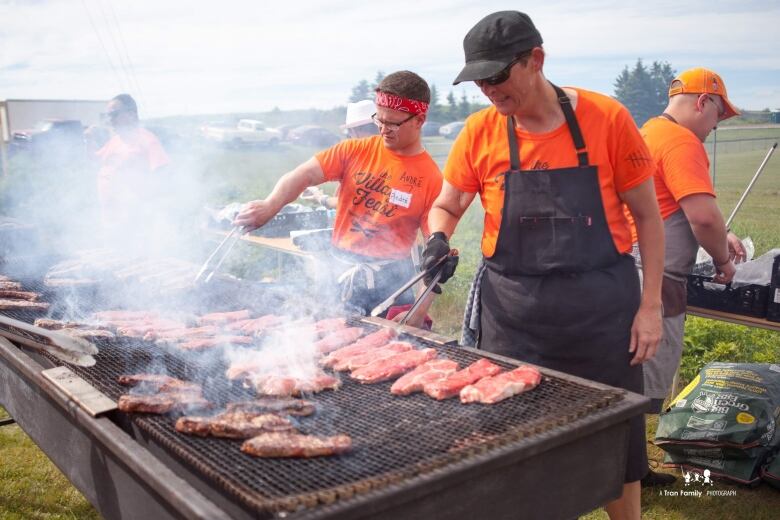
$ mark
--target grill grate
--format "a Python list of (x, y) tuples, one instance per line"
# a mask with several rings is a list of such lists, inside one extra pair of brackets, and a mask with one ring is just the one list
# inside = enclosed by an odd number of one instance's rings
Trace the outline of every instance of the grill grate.
[[(343, 387), (335, 392), (325, 391), (310, 398), (321, 407), (316, 415), (298, 420), (298, 427), (305, 433), (327, 434), (347, 433), (353, 440), (353, 451), (343, 456), (308, 459), (256, 459), (240, 452), (241, 441), (188, 436), (174, 431), (175, 417), (131, 414), (131, 420), (136, 426), (249, 509), (265, 516), (330, 503), (420, 475), (486, 451), (566, 425), (621, 398), (621, 392), (599, 389), (546, 375), (537, 389), (494, 405), (463, 405), (456, 399), (439, 402), (420, 394), (404, 397), (393, 396), (389, 390), (391, 382), (363, 386), (342, 375)], [(162, 351), (159, 347), (136, 340), (119, 339), (98, 342), (97, 364), (91, 368), (72, 367), (73, 371), (114, 400), (128, 390), (116, 382), (119, 374), (141, 372), (165, 372), (173, 376), (202, 383), (206, 397), (219, 405), (253, 397), (250, 392), (222, 377), (226, 366), (218, 354), (191, 355)], [(401, 337), (421, 347), (438, 348), (440, 356), (456, 360), (462, 367), (479, 359), (478, 353), (457, 348), (441, 347), (416, 337)], [(6, 311), (6, 315), (29, 322), (40, 316), (28, 313)], [(354, 324), (374, 331), (378, 327), (352, 320)], [(496, 362), (507, 369), (511, 364)]]

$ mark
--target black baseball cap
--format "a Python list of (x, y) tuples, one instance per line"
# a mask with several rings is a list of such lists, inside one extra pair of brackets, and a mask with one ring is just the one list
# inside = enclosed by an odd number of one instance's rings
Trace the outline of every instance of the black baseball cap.
[(517, 11), (500, 11), (491, 14), (479, 21), (466, 35), (463, 42), (466, 65), (452, 84), (457, 84), (464, 81), (473, 81), (487, 78), (496, 74), (508, 66), (515, 57), (523, 52), (542, 45), (543, 41), (540, 34), (527, 14)]

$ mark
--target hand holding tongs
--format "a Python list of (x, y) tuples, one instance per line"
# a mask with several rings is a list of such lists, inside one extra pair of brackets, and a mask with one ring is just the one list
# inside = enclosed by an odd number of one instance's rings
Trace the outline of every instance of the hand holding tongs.
[[(239, 239), (244, 232), (244, 228), (240, 226), (235, 226), (221, 242), (206, 260), (196, 275), (192, 283), (197, 284), (204, 278), (204, 283), (209, 283)], [(217, 260), (217, 255), (221, 253)]]
[(96, 361), (93, 356), (99, 352), (96, 346), (83, 338), (69, 336), (61, 332), (46, 330), (0, 314), (0, 323), (5, 326), (0, 329), (0, 336), (34, 349), (46, 352), (61, 360), (71, 364), (87, 367), (95, 365)]
[(396, 300), (399, 296), (419, 281), (435, 271), (436, 273), (433, 279), (420, 296), (417, 298), (412, 306), (400, 323), (403, 325), (437, 284), (441, 276), (445, 261), (451, 257), (458, 256), (458, 249), (451, 249), (449, 254), (442, 257), (433, 265), (417, 274), (408, 281), (381, 303), (374, 308), (370, 314), (374, 317), (378, 316), (387, 310)]

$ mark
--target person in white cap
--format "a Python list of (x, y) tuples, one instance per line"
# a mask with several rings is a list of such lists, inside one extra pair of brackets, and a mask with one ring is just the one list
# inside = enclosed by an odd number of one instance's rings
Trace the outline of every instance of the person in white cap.
[[(348, 103), (347, 107), (345, 124), (340, 127), (346, 132), (348, 138), (355, 139), (373, 136), (378, 134), (379, 130), (372, 120), (372, 115), (376, 113), (376, 106), (373, 100), (366, 99), (353, 103)], [(303, 199), (312, 200), (330, 209), (336, 209), (338, 202), (338, 191), (331, 196), (318, 187), (312, 186), (305, 190), (301, 197)]]
[(342, 128), (345, 130), (349, 138), (361, 138), (379, 134), (379, 130), (372, 120), (372, 116), (376, 111), (376, 106), (373, 100), (366, 99), (353, 103), (348, 103), (345, 123)]

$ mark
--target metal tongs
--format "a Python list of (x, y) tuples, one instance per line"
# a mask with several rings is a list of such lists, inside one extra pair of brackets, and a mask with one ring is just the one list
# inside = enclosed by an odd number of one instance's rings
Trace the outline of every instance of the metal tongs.
[(243, 227), (239, 226), (235, 226), (221, 242), (206, 260), (194, 278), (193, 283), (198, 284), (202, 279), (204, 283), (209, 283), (235, 245), (239, 240), (244, 231)]
[(34, 349), (48, 353), (61, 360), (74, 365), (86, 367), (93, 366), (97, 363), (93, 356), (99, 352), (96, 346), (83, 338), (69, 336), (60, 332), (43, 329), (6, 316), (0, 315), (0, 322), (4, 327), (0, 328), (0, 336)]
[(388, 309), (396, 300), (399, 296), (425, 277), (435, 271), (435, 274), (431, 282), (415, 301), (404, 317), (400, 320), (399, 324), (404, 325), (417, 309), (422, 302), (430, 293), (437, 284), (441, 277), (445, 261), (454, 256), (458, 256), (458, 249), (451, 249), (448, 255), (443, 256), (433, 265), (417, 274), (405, 283), (385, 300), (374, 308), (370, 314), (373, 317), (377, 317)]

